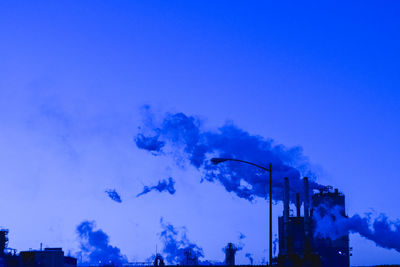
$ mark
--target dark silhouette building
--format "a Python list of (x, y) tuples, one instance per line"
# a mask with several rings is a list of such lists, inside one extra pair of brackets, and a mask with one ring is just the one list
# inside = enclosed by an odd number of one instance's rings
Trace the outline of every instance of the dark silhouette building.
[(20, 252), (19, 256), (20, 260), (20, 265), (15, 265), (13, 266), (30, 267), (77, 267), (77, 259), (73, 257), (68, 256), (64, 256), (64, 251), (60, 248), (45, 248), (44, 250), (40, 250), (24, 251)]
[(0, 232), (0, 267), (77, 267), (77, 259), (73, 257), (68, 256), (64, 256), (64, 251), (60, 248), (48, 248), (37, 250), (23, 251), (17, 254), (15, 249), (8, 248), (8, 230), (2, 229)]
[(190, 249), (185, 249), (184, 252), (184, 256), (185, 256), (183, 260), (182, 260), (180, 264), (183, 265), (189, 265), (193, 266), (194, 265), (198, 265), (199, 262), (198, 257), (196, 254), (192, 253), (192, 250)]
[(234, 266), (235, 264), (235, 255), (237, 250), (236, 246), (231, 243), (228, 243), (226, 247), (224, 248), (225, 256), (225, 264), (229, 266)]
[(24, 251), (20, 253), (21, 260), (22, 262), (22, 266), (27, 267), (37, 267), (41, 266), (46, 267), (55, 267), (64, 266), (64, 253), (61, 248), (47, 248), (44, 250)]
[(334, 239), (327, 237), (320, 237), (315, 234), (315, 225), (314, 216), (317, 211), (319, 213), (335, 209), (339, 210), (341, 216), (346, 217), (345, 210), (345, 197), (336, 188), (333, 192), (328, 188), (322, 190), (318, 193), (312, 194), (310, 206), (310, 194), (309, 190), (308, 179), (304, 177), (304, 215), (301, 217), (300, 206), (301, 206), (299, 193), (296, 194), (296, 216), (290, 216), (290, 200), (289, 179), (285, 177), (284, 184), (284, 208), (283, 215), (278, 218), (279, 228), (279, 248), (278, 265), (282, 266), (343, 267), (349, 267), (350, 248), (349, 247), (349, 238), (348, 234)]
[(165, 265), (164, 260), (162, 256), (163, 255), (161, 255), (157, 253), (155, 258), (153, 266), (158, 267), (164, 267)]
[(8, 248), (8, 232), (10, 232), (6, 229), (1, 229), (0, 232), (0, 256), (4, 256), (4, 255), (6, 251), (7, 246)]
[(64, 256), (64, 251), (60, 248), (48, 248), (37, 250), (23, 251), (17, 254), (15, 249), (8, 248), (8, 235), (9, 231), (6, 229), (0, 229), (0, 267), (77, 267), (77, 259), (73, 257), (68, 256)]
[[(349, 260), (350, 253), (349, 242), (349, 235), (345, 235), (334, 239), (329, 238), (315, 237), (313, 239), (313, 246), (314, 250), (320, 257), (322, 265), (328, 267), (333, 267), (342, 266), (347, 267), (350, 265)], [(336, 188), (334, 192), (326, 191), (327, 192), (322, 191), (312, 196), (312, 206), (311, 215), (318, 210), (319, 214), (333, 209), (337, 209), (341, 216), (346, 217), (345, 210), (345, 196), (339, 192)]]

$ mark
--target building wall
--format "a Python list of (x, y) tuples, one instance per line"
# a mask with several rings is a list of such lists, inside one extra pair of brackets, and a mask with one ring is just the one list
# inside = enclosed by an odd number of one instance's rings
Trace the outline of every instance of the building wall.
[(77, 263), (76, 259), (71, 257), (64, 257), (64, 253), (61, 248), (46, 248), (45, 250), (35, 251), (25, 251), (20, 253), (21, 265), (23, 267), (75, 267)]
[[(330, 267), (348, 267), (350, 264), (349, 260), (350, 256), (349, 245), (349, 236), (348, 234), (333, 240), (326, 238), (313, 237), (313, 250), (320, 256), (323, 266)], [(340, 212), (342, 216), (346, 216), (345, 209), (345, 196), (336, 190), (333, 192), (324, 192), (312, 195), (312, 215), (316, 212), (319, 207), (323, 207), (328, 210), (338, 206), (340, 208)]]

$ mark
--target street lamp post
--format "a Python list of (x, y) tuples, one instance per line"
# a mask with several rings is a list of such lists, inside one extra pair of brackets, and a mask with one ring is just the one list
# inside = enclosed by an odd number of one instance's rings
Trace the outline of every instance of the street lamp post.
[(228, 161), (234, 161), (243, 163), (251, 165), (259, 168), (269, 173), (269, 265), (272, 266), (272, 164), (269, 164), (269, 168), (266, 168), (262, 166), (246, 161), (237, 159), (223, 158), (212, 158), (211, 161), (213, 164), (217, 164), (222, 163)]

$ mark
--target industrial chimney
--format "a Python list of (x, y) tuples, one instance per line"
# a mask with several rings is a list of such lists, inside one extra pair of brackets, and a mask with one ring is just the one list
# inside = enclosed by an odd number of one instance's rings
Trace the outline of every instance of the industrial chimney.
[(282, 254), (287, 256), (289, 250), (288, 245), (289, 235), (288, 231), (289, 221), (289, 205), (290, 201), (289, 188), (289, 178), (285, 176), (284, 181), (284, 201), (283, 220), (283, 231), (284, 235), (283, 238), (283, 246), (284, 250)]
[(237, 249), (232, 243), (228, 243), (226, 247), (224, 248), (225, 256), (225, 265), (230, 266), (234, 266), (235, 264), (235, 254), (237, 250)]
[(307, 256), (310, 252), (311, 248), (310, 229), (310, 223), (311, 225), (309, 214), (310, 216), (309, 209), (310, 202), (309, 186), (308, 177), (304, 177), (303, 182), (304, 180), (304, 231), (305, 237), (304, 242), (305, 240), (304, 246), (305, 250), (304, 251)]
[(307, 222), (309, 218), (309, 186), (308, 177), (304, 177), (303, 182), (304, 180), (304, 217)]
[(296, 193), (296, 216), (299, 217), (301, 216), (300, 211), (300, 205), (301, 207), (300, 200), (300, 194), (298, 193)]

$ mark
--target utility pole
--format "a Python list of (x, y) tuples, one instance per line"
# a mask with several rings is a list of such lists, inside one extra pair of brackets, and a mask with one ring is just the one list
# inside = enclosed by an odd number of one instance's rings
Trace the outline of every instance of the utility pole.
[(270, 162), (269, 167), (269, 265), (272, 266), (272, 165)]
[(269, 264), (267, 265), (272, 266), (272, 261), (273, 257), (272, 252), (272, 166), (271, 162), (269, 165), (269, 169), (251, 162), (246, 161), (238, 159), (224, 158), (212, 158), (211, 161), (214, 164), (219, 164), (228, 161), (234, 161), (243, 163), (251, 165), (259, 168), (265, 171), (269, 172)]

